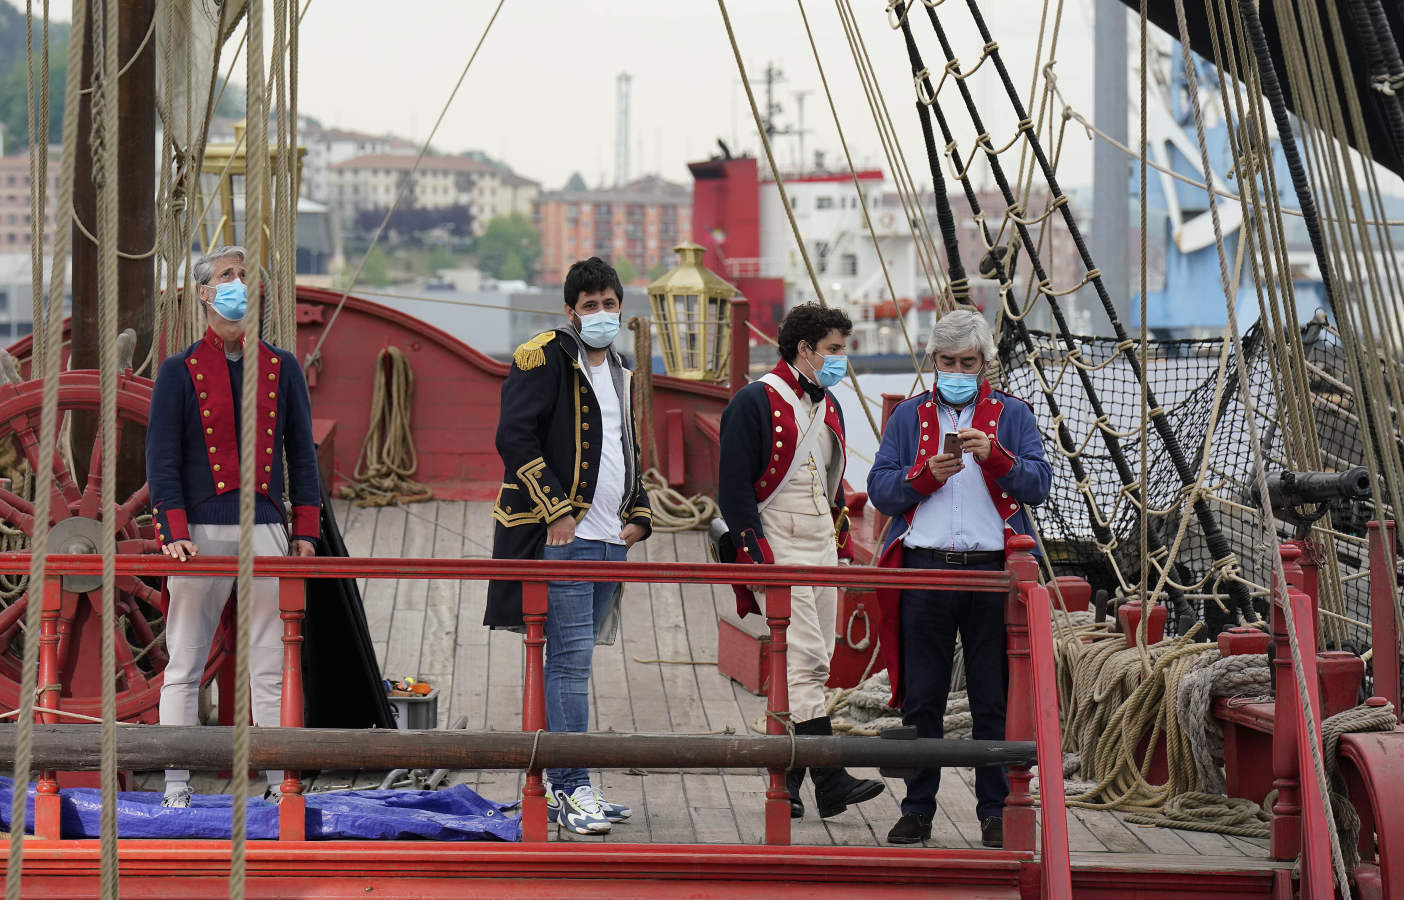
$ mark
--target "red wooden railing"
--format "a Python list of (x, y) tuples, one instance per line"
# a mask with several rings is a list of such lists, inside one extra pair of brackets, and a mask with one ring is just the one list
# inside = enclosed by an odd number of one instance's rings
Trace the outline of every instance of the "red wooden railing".
[[(1037, 741), (1040, 768), (1051, 776), (1044, 779), (1042, 828), (1044, 892), (1053, 897), (1070, 897), (1068, 844), (1062, 782), (1056, 687), (1048, 592), (1040, 586), (1030, 538), (1013, 539), (1007, 571), (917, 570), (850, 567), (766, 566), (671, 563), (592, 563), (524, 560), (259, 557), (254, 561), (255, 576), (280, 578), (279, 607), (284, 626), (283, 727), (303, 725), (301, 670), (302, 625), (306, 607), (306, 582), (311, 579), (376, 578), (474, 580), (505, 579), (522, 581), (526, 633), (522, 715), (523, 731), (545, 730), (544, 637), (548, 582), (564, 575), (582, 581), (696, 584), (757, 583), (765, 588), (765, 614), (770, 633), (770, 690), (767, 699), (767, 732), (785, 734), (787, 717), (786, 642), (792, 584), (841, 584), (852, 591), (885, 588), (949, 589), (1005, 594), (1010, 676), (1006, 738)], [(57, 640), (63, 625), (61, 578), (67, 575), (101, 575), (101, 559), (95, 555), (50, 555), (42, 595), (39, 680), (42, 705), (59, 709)], [(1011, 789), (1006, 814), (1005, 849), (1033, 854), (1037, 845), (1030, 769), (1021, 766), (1010, 770)], [(198, 557), (181, 564), (160, 556), (118, 557), (116, 575), (165, 576), (176, 572), (189, 576), (232, 575), (238, 568), (234, 557)], [(783, 768), (771, 769), (765, 809), (766, 843), (789, 844), (790, 820)], [(305, 803), (298, 773), (289, 770), (283, 784), (279, 833), (282, 840), (305, 840)], [(544, 842), (547, 832), (544, 789), (539, 768), (528, 772), (523, 792), (523, 839)], [(42, 838), (59, 839), (58, 787), (54, 771), (45, 771), (37, 783), (35, 834)], [(28, 574), (30, 563), (27, 553), (0, 554), (0, 573)], [(37, 720), (54, 724), (63, 717), (43, 712)]]

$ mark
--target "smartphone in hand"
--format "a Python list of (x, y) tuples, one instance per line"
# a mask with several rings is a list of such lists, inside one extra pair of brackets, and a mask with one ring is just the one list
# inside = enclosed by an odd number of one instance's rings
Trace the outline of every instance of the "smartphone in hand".
[(956, 432), (947, 432), (944, 436), (942, 449), (942, 453), (959, 457), (961, 456), (963, 452), (960, 437)]

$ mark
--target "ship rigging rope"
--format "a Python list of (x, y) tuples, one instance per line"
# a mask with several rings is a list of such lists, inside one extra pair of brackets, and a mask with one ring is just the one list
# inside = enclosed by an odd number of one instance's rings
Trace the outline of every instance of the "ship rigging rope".
[(31, 236), (30, 240), (33, 359), (40, 359), (42, 334), (39, 323), (43, 321), (43, 268), (44, 224), (47, 212), (48, 170), (48, 139), (50, 126), (49, 87), (50, 56), (49, 37), (49, 0), (43, 0), (43, 22), (41, 54), (41, 82), (44, 88), (40, 91), (37, 122), (35, 117), (34, 55), (33, 44), (34, 28), (32, 0), (26, 0), (26, 84), (29, 170), (30, 176)]
[[(888, 297), (896, 314), (911, 360), (920, 380), (920, 374), (923, 367), (914, 346), (905, 317), (898, 305), (898, 297), (871, 216), (866, 195), (858, 178), (849, 147), (821, 59), (802, 0), (796, 0), (825, 94), (845, 156), (846, 161), (859, 203), (865, 229), (871, 238), (875, 256), (881, 268), (888, 291)], [(920, 387), (926, 387), (923, 381)]]
[[(1274, 601), (1280, 606), (1291, 652), (1293, 675), (1297, 683), (1301, 715), (1308, 735), (1315, 735), (1317, 718), (1306, 682), (1297, 627), (1280, 556), (1271, 553), (1273, 570)], [(1263, 525), (1269, 546), (1276, 542), (1273, 512), (1269, 492), (1265, 456), (1256, 421), (1256, 406), (1247, 378), (1238, 378), (1239, 396), (1252, 455)], [(1202, 106), (1199, 98), (1197, 73), (1191, 50), (1183, 0), (1175, 0), (1175, 9), (1188, 95), (1191, 102), (1201, 165), (1206, 183), (1212, 181), (1212, 166), (1209, 156)], [(1231, 283), (1216, 195), (1209, 192), (1206, 196), (1213, 226), (1222, 289), (1225, 297), (1228, 331), (1239, 359), (1245, 359), (1236, 309), (1236, 285)], [(1314, 776), (1328, 819), (1333, 817), (1333, 805), (1321, 747), (1314, 739), (1307, 741)], [(1329, 829), (1330, 849), (1337, 883), (1343, 891), (1349, 891), (1349, 882), (1343, 859), (1339, 838), (1334, 829)], [(1253, 0), (1248, 0), (1239, 6), (1248, 15), (1256, 16), (1256, 10), (1251, 9)]]
[[(1053, 208), (1062, 210), (1064, 222), (1073, 236), (1088, 274), (1101, 295), (1105, 294), (1066, 206), (1058, 200), (1061, 195), (1049, 163), (1031, 129), (1031, 124), (994, 49), (989, 49), (1017, 112), (1021, 117), (1020, 126), (1049, 186)], [(1027, 226), (1016, 216), (1020, 209), (995, 151), (985, 138), (982, 142), (991, 170), (1006, 202), (1004, 230), (1012, 222), (1019, 239), (1027, 249), (1033, 273), (1040, 285), (1048, 285), (1049, 279)], [(1080, 460), (1069, 456), (1074, 476), (1086, 503), (1097, 542), (1103, 549), (1114, 546), (1114, 537), (1099, 520), (1086, 472)], [(1031, 355), (1034, 371), (1041, 374), (1041, 364), (1035, 355), (1035, 347), (1022, 321), (1027, 312), (1021, 314), (1010, 291), (1002, 291), (1006, 320), (1013, 322), (1016, 335)], [(1106, 428), (1099, 428), (1123, 486), (1133, 486), (1139, 483), (1126, 461), (1117, 435)], [(973, 214), (979, 224), (987, 247), (992, 247), (998, 242), (991, 238), (967, 166), (957, 174)], [(1075, 351), (1076, 345), (1054, 291), (1040, 291), (1048, 302), (1049, 311), (1056, 322), (1066, 351)], [(1059, 403), (1050, 390), (1045, 390), (1045, 398), (1059, 433), (1059, 446), (1066, 451), (1073, 447), (1073, 440), (1063, 419)], [(1093, 413), (1100, 422), (1106, 420), (1106, 414), (1092, 380), (1085, 371), (1077, 371), (1078, 376)], [(941, 45), (948, 66), (958, 73), (959, 65), (938, 17), (928, 8), (928, 17)], [(955, 83), (974, 126), (984, 136), (986, 131), (966, 81), (956, 78)], [(929, 108), (935, 113), (949, 155), (958, 156), (959, 150), (941, 106), (934, 98)], [(1228, 561), (1231, 557), (1221, 532), (1206, 527), (1206, 533), (1217, 558)], [(998, 254), (991, 254), (991, 262), (1002, 287), (1012, 282)], [(1162, 427), (1163, 417), (1156, 417), (1157, 431), (1169, 450), (1176, 450), (1173, 433)], [(1178, 620), (1187, 628), (1192, 612), (1177, 598)], [(988, 48), (993, 43), (973, 4), (971, 10)], [(1120, 340), (1118, 350), (1134, 348), (1110, 312)], [(1196, 510), (1202, 525), (1212, 515), (1202, 503)], [(1138, 379), (1144, 376), (1136, 360), (1128, 358), (1127, 362)], [(1172, 452), (1172, 461), (1184, 462)], [(1246, 605), (1246, 600), (1240, 599), (1239, 606)]]
[(401, 180), (399, 190), (376, 230), (366, 250), (312, 350), (303, 360), (304, 372), (319, 359), (320, 350), (330, 334), (350, 294), (360, 277), (370, 256), (384, 233), (392, 216), (412, 186), (414, 177), (427, 154), (432, 141), (454, 100), (500, 12), (505, 0), (499, 0), (463, 67), (453, 88), (446, 99), (407, 176)]
[[(1063, 111), (1062, 116), (1078, 123), (1085, 131), (1089, 139), (1099, 139), (1114, 147), (1132, 159), (1142, 162), (1158, 172), (1186, 185), (1202, 191), (1211, 191), (1224, 199), (1237, 202), (1243, 199), (1242, 195), (1217, 186), (1207, 187), (1205, 183), (1177, 171), (1154, 160), (1148, 159), (1134, 148), (1108, 134), (1066, 99), (1059, 84), (1052, 62), (1045, 66), (1045, 75)], [(1404, 219), (1376, 219), (1356, 220), (1352, 218), (1349, 223), (1391, 227), (1404, 226)], [(1300, 218), (1304, 215), (1300, 209), (1291, 207), (1272, 207), (1282, 214)]]
[[(24, 642), (20, 694), (21, 712), (16, 724), (16, 743), (7, 864), (5, 879), (7, 900), (20, 900), (27, 799), (25, 786), (31, 775), (32, 745), (38, 662), (38, 641), (31, 638), (40, 632), (42, 603), (35, 597), (28, 603), (25, 620), (27, 636)], [(51, 277), (46, 311), (35, 323), (35, 332), (45, 328), (42, 357), (35, 353), (33, 367), (43, 372), (38, 460), (52, 460), (57, 440), (58, 392), (65, 284), (63, 278)], [(29, 584), (44, 585), (54, 477), (52, 466), (40, 465), (35, 475), (34, 525), (31, 548)], [(79, 78), (66, 79), (62, 143), (63, 149), (57, 208), (69, 220), (74, 186), (79, 102), (78, 96)], [(81, 59), (85, 40), (87, 0), (76, 0), (72, 7), (68, 60)], [(66, 271), (71, 241), (71, 231), (62, 220), (56, 223), (51, 272)], [(48, 109), (48, 79), (41, 83), (41, 109)], [(54, 690), (44, 685), (46, 701)], [(27, 16), (27, 27), (32, 29), (32, 15)], [(35, 106), (29, 105), (31, 117)]]
[[(264, 0), (248, 0), (246, 14), (246, 81), (249, 104), (246, 135), (248, 146), (255, 151), (248, 154), (245, 184), (246, 231), (249, 294), (242, 377), (240, 447), (240, 485), (257, 484), (257, 402), (262, 311), (264, 292), (260, 289), (263, 273), (261, 264), (265, 240), (264, 203), (268, 193), (268, 164), (267, 139), (270, 99), (266, 89), (264, 59)], [(233, 776), (232, 856), (229, 882), (231, 898), (243, 898), (247, 871), (247, 800), (249, 792), (249, 755), (251, 618), (254, 583), (253, 575), (256, 490), (240, 490), (236, 628), (235, 718)]]
[[(118, 0), (100, 0), (101, 19), (95, 18), (92, 29), (91, 119), (92, 181), (98, 194), (97, 215), (98, 234), (97, 285), (98, 317), (101, 453), (102, 573), (100, 619), (101, 750), (100, 877), (103, 900), (117, 900), (119, 895), (117, 837), (117, 802), (115, 604), (116, 507), (117, 347), (118, 281), (118, 161), (119, 21)], [(75, 210), (73, 222), (80, 222)]]
[[(935, 243), (918, 190), (909, 168), (882, 90), (851, 5), (844, 0), (835, 0), (835, 4), (887, 161), (917, 249), (933, 299), (944, 307), (966, 296), (968, 292), (958, 251), (944, 267), (935, 248)], [(946, 290), (937, 289), (941, 279), (946, 282)], [(939, 205), (939, 192), (936, 196)]]
[[(1404, 392), (1400, 383), (1399, 342), (1404, 339), (1396, 316), (1385, 314), (1381, 295), (1399, 296), (1401, 281), (1389, 231), (1376, 224), (1381, 249), (1378, 254), (1366, 252), (1370, 242), (1354, 165), (1344, 164), (1335, 147), (1344, 147), (1349, 135), (1336, 98), (1338, 90), (1345, 95), (1354, 134), (1364, 134), (1364, 124), (1353, 81), (1345, 78), (1337, 87), (1333, 68), (1322, 69), (1327, 53), (1316, 9), (1302, 11), (1302, 21), (1287, 17), (1300, 28), (1284, 28), (1281, 36), (1290, 82), (1305, 121), (1319, 126), (1306, 132), (1307, 165), (1313, 169), (1315, 184), (1330, 184), (1331, 190), (1322, 194), (1327, 206), (1333, 198), (1338, 205), (1335, 216), (1307, 216), (1308, 230), (1338, 323), (1354, 384), (1356, 407), (1364, 412), (1364, 445), (1368, 466), (1384, 474), (1385, 487), (1372, 478), (1372, 500), (1377, 510), (1387, 509), (1383, 502), (1387, 491), (1391, 508), (1400, 509), (1404, 478), (1399, 455), (1384, 450), (1379, 423), (1390, 422)], [(1304, 210), (1315, 213), (1313, 194), (1296, 148), (1282, 94), (1255, 9), (1243, 5), (1237, 23), (1243, 44), (1250, 44), (1261, 65), (1264, 93), (1283, 137), (1283, 150)], [(1378, 223), (1383, 205), (1368, 143), (1361, 143), (1368, 194)], [(1329, 11), (1338, 60), (1350, 57), (1334, 6)], [(1338, 261), (1352, 270), (1343, 292), (1331, 291), (1333, 269)], [(1381, 285), (1375, 255), (1383, 256), (1388, 266), (1389, 286)], [(1362, 360), (1361, 347), (1381, 348), (1371, 361)], [(1363, 247), (1357, 248), (1348, 223), (1357, 225)], [(1370, 309), (1355, 310), (1358, 294), (1363, 293)], [(1328, 244), (1337, 247), (1335, 256), (1327, 255)], [(1315, 89), (1309, 92), (1299, 88), (1303, 83)], [(1396, 620), (1404, 622), (1396, 603)], [(1363, 289), (1350, 290), (1352, 284), (1364, 285)], [(1365, 272), (1358, 271), (1364, 256)], [(1349, 184), (1341, 184), (1342, 172)]]
[[(798, 226), (781, 171), (775, 160), (772, 147), (751, 86), (727, 9), (725, 0), (718, 0), (718, 5), (753, 118), (770, 170), (775, 180), (780, 199), (815, 295), (821, 306), (828, 306), (821, 288), (807, 247)], [(881, 431), (871, 411), (864, 405), (864, 412), (875, 438), (881, 439)], [(851, 364), (846, 371), (851, 384), (857, 392), (857, 373)]]

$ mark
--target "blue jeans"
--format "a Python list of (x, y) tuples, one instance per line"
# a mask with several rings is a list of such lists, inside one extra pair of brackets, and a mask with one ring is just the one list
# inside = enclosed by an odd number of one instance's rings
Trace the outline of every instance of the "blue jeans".
[[(588, 686), (596, 637), (618, 584), (571, 581), (551, 581), (548, 590), (548, 608), (545, 626), (545, 695), (548, 732), (586, 732), (589, 720)], [(570, 545), (544, 548), (543, 560), (623, 561), (627, 550), (623, 545), (576, 538)], [(548, 769), (547, 776), (553, 787), (570, 793), (589, 782), (589, 771), (584, 768)]]

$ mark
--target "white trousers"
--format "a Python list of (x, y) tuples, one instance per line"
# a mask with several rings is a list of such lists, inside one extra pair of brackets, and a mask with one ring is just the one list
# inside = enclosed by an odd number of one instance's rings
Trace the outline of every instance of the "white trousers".
[[(166, 618), (165, 641), (169, 659), (165, 669), (159, 707), (161, 725), (197, 725), (200, 683), (211, 650), (211, 643), (235, 583), (234, 576), (209, 577), (172, 576), (167, 580), (170, 602)], [(250, 687), (254, 725), (280, 726), (283, 650), (277, 578), (254, 579), (250, 626)], [(189, 531), (202, 556), (238, 555), (239, 526), (192, 524)], [(256, 556), (286, 556), (289, 548), (286, 532), (281, 524), (257, 524), (251, 535)], [(189, 770), (167, 769), (166, 781), (189, 781)], [(280, 784), (284, 774), (280, 771), (267, 772), (269, 785)]]
[[(791, 617), (787, 631), (787, 673), (791, 721), (802, 722), (825, 715), (824, 692), (836, 639), (837, 587), (796, 585), (791, 590)], [(769, 507), (761, 512), (762, 525), (776, 564), (837, 566), (837, 553), (832, 519), (826, 514), (799, 514), (775, 511)], [(763, 596), (759, 601), (764, 612)]]

